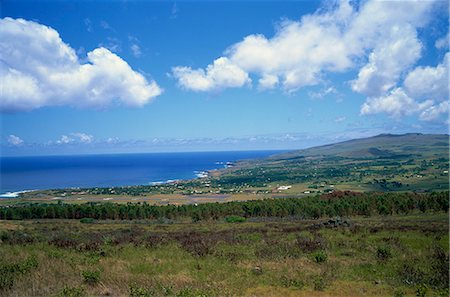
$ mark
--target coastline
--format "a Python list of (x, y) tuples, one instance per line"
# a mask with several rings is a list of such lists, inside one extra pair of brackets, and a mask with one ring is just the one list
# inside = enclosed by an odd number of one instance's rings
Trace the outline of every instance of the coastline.
[(0, 199), (13, 198), (17, 198), (21, 195), (20, 194), (29, 192), (38, 191), (36, 190), (20, 190), (22, 191), (7, 192), (0, 194)]

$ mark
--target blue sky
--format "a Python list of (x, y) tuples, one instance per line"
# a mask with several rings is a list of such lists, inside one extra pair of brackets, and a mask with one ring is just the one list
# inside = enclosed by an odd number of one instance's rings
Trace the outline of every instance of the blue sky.
[(448, 133), (448, 1), (364, 1), (360, 2), (280, 1), (200, 1), (5, 1), (1, 3), (0, 50), (2, 91), (0, 95), (2, 155), (20, 155), (257, 149), (291, 149), (384, 133)]

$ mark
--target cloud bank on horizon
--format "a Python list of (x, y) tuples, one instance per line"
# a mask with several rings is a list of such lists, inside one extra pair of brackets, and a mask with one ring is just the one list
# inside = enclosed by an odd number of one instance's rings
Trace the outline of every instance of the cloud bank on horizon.
[(135, 71), (120, 57), (103, 47), (97, 48), (87, 54), (87, 63), (82, 63), (73, 48), (63, 42), (56, 30), (32, 21), (7, 17), (0, 20), (0, 79), (1, 83), (0, 106), (0, 111), (26, 111), (49, 106), (61, 106), (86, 107), (102, 109), (116, 103), (128, 106), (142, 106), (161, 94), (162, 90), (155, 81), (146, 79), (143, 75)]
[[(279, 26), (274, 36), (270, 38), (257, 34), (246, 36), (243, 40), (228, 47), (223, 55), (205, 68), (194, 69), (184, 66), (173, 67), (172, 73), (181, 88), (193, 91), (215, 91), (227, 88), (237, 88), (252, 84), (251, 76), (256, 77), (258, 89), (263, 90), (279, 88), (288, 93), (296, 92), (300, 89), (321, 84), (328, 73), (343, 73), (360, 68), (356, 78), (348, 82), (353, 91), (366, 96), (366, 100), (362, 105), (360, 111), (361, 115), (384, 113), (397, 118), (405, 115), (418, 114), (420, 120), (431, 121), (448, 114), (448, 73), (449, 53), (438, 66), (414, 67), (423, 54), (424, 46), (418, 36), (418, 31), (426, 27), (439, 3), (435, 1), (369, 1), (351, 5), (349, 0), (344, 0), (317, 11), (313, 14), (305, 15), (298, 21), (284, 20)], [(439, 49), (448, 49), (448, 34), (436, 41), (435, 46)]]

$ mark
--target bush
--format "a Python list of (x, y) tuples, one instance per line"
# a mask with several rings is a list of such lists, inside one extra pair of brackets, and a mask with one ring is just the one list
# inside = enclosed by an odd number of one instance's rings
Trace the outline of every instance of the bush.
[(421, 285), (419, 285), (416, 290), (416, 296), (419, 297), (425, 297), (428, 290), (428, 289), (427, 285), (423, 284)]
[(327, 284), (327, 282), (325, 278), (321, 276), (318, 276), (313, 279), (314, 290), (318, 291), (322, 291), (326, 288)]
[(214, 247), (216, 243), (214, 239), (207, 234), (203, 234), (198, 232), (191, 232), (179, 235), (176, 239), (184, 249), (190, 253), (195, 256), (204, 256), (212, 253)]
[(16, 278), (27, 273), (31, 270), (38, 267), (38, 260), (34, 257), (30, 257), (21, 263), (11, 264), (0, 264), (0, 290), (7, 289), (11, 288), (14, 284)]
[(82, 274), (84, 281), (85, 282), (92, 285), (98, 283), (100, 279), (100, 273), (99, 271), (95, 271), (87, 270), (88, 271), (83, 271)]
[(317, 250), (325, 248), (325, 240), (321, 237), (315, 237), (314, 239), (304, 236), (301, 236), (297, 237), (296, 242), (299, 247), (302, 251), (307, 253), (316, 251)]
[(281, 283), (283, 287), (288, 287), (286, 288), (293, 287), (294, 287), (298, 289), (302, 289), (305, 285), (305, 284), (302, 280), (294, 279), (289, 277), (283, 276), (281, 279)]
[(190, 288), (191, 287), (186, 287), (177, 292), (175, 296), (178, 297), (206, 297), (209, 296), (205, 294), (199, 290)]
[(82, 297), (87, 296), (84, 288), (82, 287), (74, 287), (64, 286), (64, 287), (60, 293), (59, 292), (58, 297)]
[(91, 224), (95, 222), (95, 219), (91, 218), (82, 218), (81, 220), (80, 218), (80, 223), (89, 224)]
[(444, 289), (449, 287), (449, 256), (440, 246), (435, 246), (433, 249), (433, 253), (430, 260), (431, 264), (430, 284), (436, 288)]
[(155, 293), (151, 290), (147, 288), (140, 287), (135, 283), (129, 285), (129, 291), (130, 297), (150, 297), (155, 295)]
[(405, 292), (403, 290), (397, 289), (399, 290), (394, 291), (394, 297), (403, 297), (405, 296)]
[(383, 261), (388, 259), (392, 257), (391, 251), (389, 247), (378, 247), (377, 250), (377, 257), (378, 259)]
[(327, 254), (323, 251), (319, 251), (313, 254), (313, 258), (316, 263), (322, 263), (326, 261), (327, 259)]
[(239, 223), (244, 222), (247, 220), (243, 217), (239, 216), (229, 216), (225, 218), (225, 221), (228, 223)]

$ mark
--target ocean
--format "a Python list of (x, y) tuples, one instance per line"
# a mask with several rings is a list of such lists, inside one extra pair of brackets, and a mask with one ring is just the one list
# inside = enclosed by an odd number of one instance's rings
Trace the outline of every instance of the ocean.
[(0, 197), (12, 197), (17, 196), (16, 192), (32, 190), (85, 187), (103, 187), (141, 185), (148, 185), (176, 180), (189, 179), (202, 176), (208, 170), (224, 168), (227, 162), (233, 162), (238, 160), (260, 158), (282, 152), (272, 150), (270, 151), (245, 151), (211, 152), (161, 153), (129, 154), (87, 155), (15, 157), (0, 157)]

